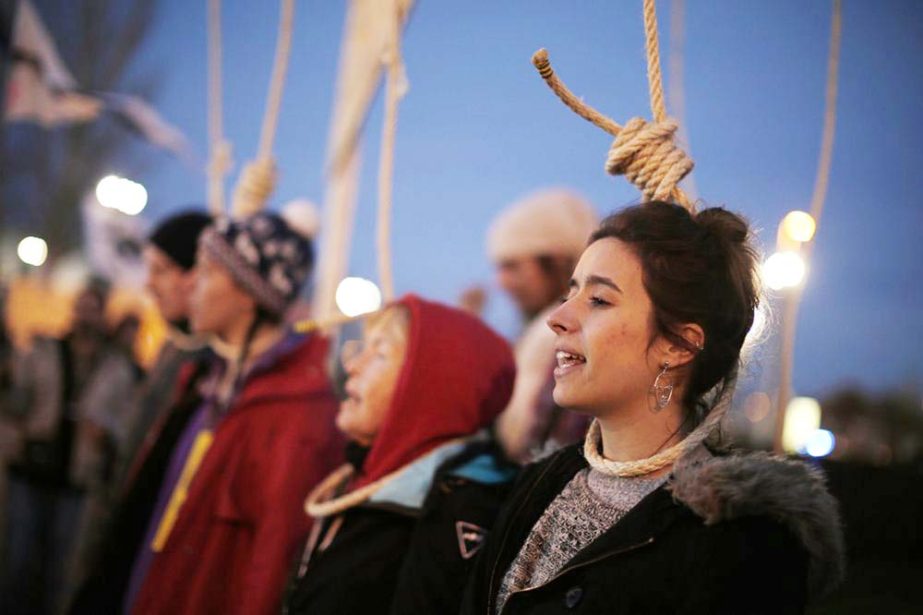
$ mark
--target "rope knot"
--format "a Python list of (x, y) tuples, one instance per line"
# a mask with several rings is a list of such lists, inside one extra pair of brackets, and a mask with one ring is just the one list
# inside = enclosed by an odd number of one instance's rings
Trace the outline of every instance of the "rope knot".
[(243, 217), (262, 211), (266, 201), (274, 190), (277, 175), (274, 161), (270, 157), (256, 160), (246, 165), (243, 170), (235, 190), (232, 211), (232, 215), (236, 217)]
[(232, 164), (232, 153), (231, 144), (226, 140), (222, 139), (213, 144), (212, 153), (209, 163), (209, 177), (221, 179), (228, 171)]
[(670, 201), (676, 199), (677, 185), (693, 168), (694, 162), (674, 141), (674, 135), (678, 128), (678, 123), (670, 117), (661, 122), (648, 122), (638, 116), (628, 121), (616, 137), (610, 149), (606, 163), (606, 171), (612, 175), (624, 175), (649, 200)]

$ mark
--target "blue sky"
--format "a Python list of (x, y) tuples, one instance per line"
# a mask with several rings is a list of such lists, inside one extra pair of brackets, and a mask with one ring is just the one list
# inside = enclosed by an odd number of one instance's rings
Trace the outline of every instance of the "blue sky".
[[(527, 191), (546, 185), (569, 185), (586, 195), (603, 214), (635, 201), (637, 194), (622, 178), (608, 177), (602, 169), (609, 138), (568, 111), (551, 95), (529, 62), (538, 47), (548, 47), (557, 70), (576, 93), (618, 121), (649, 114), (640, 1), (473, 1), (462, 3), (419, 0), (403, 44), (411, 88), (400, 109), (395, 168), (394, 261), (397, 288), (452, 302), (464, 286), (493, 279), (484, 251), (484, 233), (495, 212)], [(853, 382), (875, 389), (923, 382), (923, 241), (923, 176), (919, 143), (923, 120), (923, 4), (912, 0), (880, 2), (845, 0), (838, 122), (830, 188), (799, 320), (794, 383), (798, 392), (819, 395), (842, 383)], [(751, 220), (767, 249), (772, 247), (777, 223), (788, 210), (809, 207), (820, 141), (831, 4), (823, 1), (736, 2), (686, 2), (685, 88), (687, 125), (699, 194), (709, 203), (739, 211)], [(300, 196), (319, 201), (323, 193), (322, 168), (344, 9), (342, 1), (298, 1), (294, 44), (275, 151), (282, 176), (273, 200), (276, 205)], [(224, 1), (225, 126), (238, 163), (255, 155), (276, 35), (278, 3)], [(206, 153), (206, 92), (205, 1), (162, 0), (158, 23), (138, 63), (161, 68), (165, 78), (154, 104)], [(374, 219), (380, 100), (368, 123), (358, 219), (351, 264), (352, 274), (375, 278)], [(163, 155), (152, 153), (152, 167), (138, 177), (149, 189), (153, 219), (187, 203), (204, 201), (205, 177)], [(487, 317), (506, 334), (515, 334), (517, 321), (509, 304), (494, 292)], [(666, 57), (670, 2), (659, 2), (662, 42)], [(763, 364), (771, 365), (775, 351), (769, 343), (763, 350)]]

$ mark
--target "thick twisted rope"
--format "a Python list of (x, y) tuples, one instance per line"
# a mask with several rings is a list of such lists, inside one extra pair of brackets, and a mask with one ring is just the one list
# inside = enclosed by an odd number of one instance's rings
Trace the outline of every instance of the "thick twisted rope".
[(644, 0), (643, 7), (649, 91), (650, 101), (654, 122), (663, 122), (666, 118), (666, 110), (664, 100), (659, 51), (659, 39), (655, 0)]
[(398, 470), (362, 487), (338, 496), (334, 496), (335, 492), (355, 475), (355, 468), (348, 463), (341, 466), (320, 483), (307, 497), (305, 503), (305, 511), (311, 518), (318, 519), (335, 515), (363, 503), (407, 468), (403, 467)]
[[(842, 11), (841, 0), (834, 0), (829, 51), (825, 97), (825, 111), (820, 153), (811, 204), (810, 213), (818, 227), (824, 206), (828, 187), (831, 167), (836, 121), (836, 106), (838, 87), (838, 71), (841, 42), (842, 20)], [(803, 288), (794, 290), (786, 295), (781, 320), (782, 324), (779, 371), (780, 379), (776, 407), (776, 419), (774, 429), (774, 451), (782, 452), (785, 414), (792, 391), (792, 377), (794, 357), (794, 348), (800, 299)], [(809, 260), (815, 244), (817, 231), (815, 229), (815, 239), (807, 243), (803, 248), (805, 261)]]
[(223, 138), (222, 120), (223, 116), (222, 99), (222, 62), (220, 0), (208, 0), (208, 126), (210, 146), (210, 158), (207, 170), (208, 180), (208, 206), (213, 217), (223, 215), (225, 208), (224, 179), (231, 165), (231, 145)]
[(379, 312), (382, 308), (378, 310), (363, 313), (355, 316), (350, 316), (339, 314), (328, 317), (307, 319), (294, 322), (291, 326), (293, 331), (297, 333), (307, 333), (319, 330), (328, 330), (331, 328), (367, 318)]
[(394, 299), (394, 290), (391, 245), (391, 215), (393, 207), (393, 186), (394, 158), (399, 101), (407, 92), (407, 81), (401, 53), (401, 20), (399, 2), (394, 2), (389, 28), (390, 34), (388, 48), (383, 59), (386, 70), (385, 106), (380, 151), (378, 185), (379, 206), (378, 211), (377, 238), (379, 275), (383, 298), (386, 303)]
[(584, 444), (584, 455), (591, 467), (596, 470), (608, 475), (627, 477), (643, 476), (662, 469), (674, 463), (685, 454), (692, 451), (708, 438), (718, 427), (731, 406), (736, 380), (736, 373), (728, 383), (723, 386), (719, 397), (703, 422), (679, 443), (652, 456), (641, 460), (621, 462), (606, 459), (602, 454), (601, 429), (598, 419), (592, 422), (586, 436)]
[[(314, 519), (318, 519), (335, 515), (365, 502), (387, 484), (391, 482), (410, 468), (412, 462), (386, 475), (371, 483), (337, 496), (336, 492), (350, 481), (355, 474), (355, 467), (348, 463), (344, 464), (335, 470), (311, 491), (305, 501), (305, 513)], [(466, 438), (458, 438), (445, 443), (447, 445), (463, 442)]]
[(294, 0), (282, 0), (281, 6), (278, 38), (257, 157), (243, 169), (235, 191), (232, 212), (235, 216), (247, 216), (263, 209), (268, 198), (274, 190), (277, 176), (272, 150), (277, 126), (291, 46), (291, 37), (294, 14)]
[[(691, 157), (691, 141), (689, 137), (687, 124), (685, 118), (684, 58), (683, 51), (685, 43), (685, 0), (672, 0), (671, 4), (669, 57), (668, 66), (668, 102), (674, 117), (680, 125), (677, 134), (678, 141), (686, 147), (687, 152)], [(697, 193), (694, 174), (689, 174), (684, 179), (684, 191), (694, 203)]]
[(270, 158), (259, 158), (247, 164), (242, 171), (235, 190), (232, 208), (232, 215), (236, 217), (245, 217), (257, 213), (263, 209), (268, 198), (274, 190), (277, 176), (274, 159)]
[(557, 96), (576, 113), (615, 137), (607, 158), (606, 171), (614, 175), (623, 175), (640, 190), (647, 200), (659, 200), (676, 202), (692, 212), (695, 207), (677, 184), (692, 170), (694, 163), (674, 142), (674, 135), (679, 127), (676, 121), (666, 117), (660, 68), (658, 35), (654, 0), (644, 0), (644, 12), (650, 100), (654, 119), (652, 123), (640, 118), (633, 118), (623, 127), (583, 102), (572, 93), (557, 76), (551, 66), (547, 50), (541, 49), (533, 55), (532, 61), (542, 77)]
[(827, 79), (825, 95), (825, 110), (821, 149), (814, 189), (811, 202), (810, 213), (818, 226), (822, 214), (827, 192), (832, 161), (832, 155), (836, 122), (836, 106), (838, 86), (838, 72), (842, 24), (841, 5), (841, 0), (834, 0), (828, 61)]

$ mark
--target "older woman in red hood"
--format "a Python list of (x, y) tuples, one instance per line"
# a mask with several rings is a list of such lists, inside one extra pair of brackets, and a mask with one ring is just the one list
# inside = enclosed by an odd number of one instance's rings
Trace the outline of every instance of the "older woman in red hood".
[(469, 561), (480, 545), (512, 478), (511, 467), (503, 463), (482, 435), (509, 401), (515, 374), (514, 359), (507, 343), (477, 319), (461, 311), (409, 295), (369, 322), (361, 350), (345, 361), (347, 399), (342, 403), (336, 424), (351, 440), (347, 463), (321, 483), (308, 498), (305, 509), (316, 521), (285, 598), (284, 612), (318, 614), (388, 612), (438, 612), (444, 604), (456, 609), (464, 583)]

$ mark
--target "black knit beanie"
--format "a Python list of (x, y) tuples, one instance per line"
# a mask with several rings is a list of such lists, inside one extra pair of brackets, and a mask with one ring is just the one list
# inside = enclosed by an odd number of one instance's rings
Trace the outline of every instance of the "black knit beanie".
[(212, 221), (207, 214), (197, 211), (186, 211), (179, 214), (169, 217), (156, 227), (149, 237), (149, 242), (167, 254), (178, 266), (187, 271), (194, 267), (199, 237), (201, 233)]

